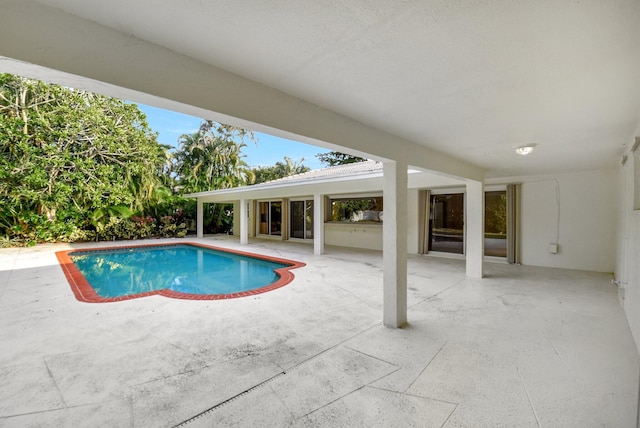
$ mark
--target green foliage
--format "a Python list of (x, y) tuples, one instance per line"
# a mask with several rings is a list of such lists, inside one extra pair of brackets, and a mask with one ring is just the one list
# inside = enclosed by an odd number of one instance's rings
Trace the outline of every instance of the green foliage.
[(365, 198), (355, 198), (331, 199), (331, 221), (340, 222), (382, 222), (380, 215), (383, 211), (383, 197), (367, 197)]
[(160, 223), (158, 227), (159, 235), (161, 237), (167, 238), (176, 237), (182, 237), (186, 236), (187, 232), (186, 220), (183, 215), (182, 211), (178, 211), (173, 215), (164, 216), (160, 219)]
[(340, 165), (353, 163), (362, 162), (366, 161), (367, 159), (342, 153), (341, 152), (331, 151), (332, 152), (320, 153), (315, 156), (324, 164), (330, 167)]
[[(196, 200), (182, 198), (180, 194), (252, 184), (258, 171), (250, 169), (244, 161), (242, 150), (248, 141), (255, 142), (253, 132), (211, 121), (203, 121), (197, 133), (181, 135), (179, 148), (172, 152), (170, 147), (158, 144), (157, 135), (149, 128), (144, 113), (135, 105), (117, 99), (7, 74), (0, 74), (0, 246), (31, 245), (40, 242), (63, 242), (185, 236), (188, 228), (194, 228), (196, 213)], [(218, 233), (232, 230), (233, 206), (212, 203), (205, 209), (205, 231)], [(284, 161), (264, 169), (276, 178), (307, 171), (301, 160), (296, 162), (285, 157)]]
[(245, 139), (254, 140), (253, 133), (240, 128), (211, 121), (203, 121), (198, 132), (182, 135), (179, 140), (180, 146), (179, 150), (175, 153), (173, 171), (180, 189), (186, 193), (227, 188), (253, 183), (254, 177), (251, 170), (243, 159), (242, 148), (246, 146)]
[(150, 216), (133, 216), (129, 217), (115, 216), (109, 217), (107, 221), (103, 223), (98, 223), (96, 230), (97, 238), (101, 240), (124, 240), (143, 239), (153, 237), (171, 238), (176, 237), (183, 237), (187, 235), (186, 219), (179, 209), (174, 215), (163, 216), (158, 223), (156, 219)]
[(82, 235), (77, 230), (88, 229), (99, 222), (104, 225), (112, 214), (113, 207), (125, 207), (130, 211), (145, 209), (163, 184), (162, 171), (166, 167), (167, 149), (157, 144), (157, 135), (150, 130), (144, 115), (137, 106), (120, 100), (6, 74), (0, 74), (0, 208), (0, 234), (12, 239), (43, 241), (66, 240)]
[(255, 176), (254, 184), (257, 184), (274, 180), (310, 171), (311, 170), (307, 166), (303, 165), (304, 158), (294, 162), (291, 158), (285, 156), (283, 162), (276, 162), (275, 166), (255, 167), (252, 170)]
[(99, 240), (111, 240), (136, 239), (140, 238), (137, 225), (132, 221), (126, 218), (118, 217), (110, 217), (106, 223), (99, 223), (96, 229), (96, 233)]
[(90, 216), (90, 220), (92, 225), (97, 228), (103, 226), (105, 222), (109, 222), (113, 218), (121, 218), (125, 219), (130, 217), (135, 213), (127, 207), (122, 205), (119, 206), (112, 206), (102, 207), (95, 210)]
[[(179, 140), (180, 148), (174, 153), (171, 174), (175, 182), (175, 188), (184, 193), (189, 193), (241, 186), (255, 183), (255, 169), (248, 168), (241, 150), (246, 146), (246, 141), (256, 142), (252, 132), (239, 128), (211, 121), (204, 121), (196, 133), (182, 135)], [(233, 215), (232, 207), (224, 204), (206, 204), (203, 219), (203, 226), (205, 233), (225, 233), (232, 229)], [(174, 233), (178, 236), (184, 233), (189, 220), (184, 221), (184, 230), (181, 222), (164, 224), (162, 218), (160, 228), (162, 236)], [(195, 218), (196, 202), (174, 204), (175, 207), (182, 207), (186, 220)]]
[(137, 233), (137, 237), (134, 239), (142, 239), (151, 237), (155, 236), (156, 230), (156, 218), (149, 216), (144, 217), (140, 216), (133, 216), (129, 219), (135, 226)]
[(506, 238), (507, 226), (507, 215), (506, 192), (504, 191), (485, 192), (485, 233), (490, 234), (494, 237), (499, 238)]
[(69, 234), (68, 239), (69, 242), (86, 242), (93, 241), (97, 239), (97, 234), (95, 231), (91, 230), (80, 229), (76, 228)]
[(217, 203), (215, 204), (205, 204), (204, 217), (203, 225), (205, 233), (229, 233), (233, 227), (233, 204), (225, 204)]
[(135, 224), (126, 218), (113, 216), (108, 218), (108, 221), (104, 222), (99, 222), (96, 227), (97, 236), (99, 240), (134, 239), (136, 238), (136, 230)]

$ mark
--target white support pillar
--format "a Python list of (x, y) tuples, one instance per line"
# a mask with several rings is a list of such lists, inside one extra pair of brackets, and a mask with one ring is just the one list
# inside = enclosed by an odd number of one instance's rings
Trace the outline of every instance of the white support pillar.
[(203, 237), (203, 217), (204, 215), (203, 202), (202, 200), (198, 198), (197, 201), (197, 226), (196, 230), (198, 239)]
[(325, 200), (324, 195), (320, 194), (314, 194), (314, 204), (313, 223), (314, 255), (320, 255), (324, 254), (324, 232), (325, 208), (324, 204)]
[(246, 199), (241, 199), (239, 205), (240, 235), (240, 244), (244, 245), (248, 244), (248, 207)]
[(471, 181), (466, 183), (466, 269), (466, 275), (470, 277), (479, 278), (483, 278), (484, 240), (484, 186), (483, 182), (477, 181)]
[(383, 323), (386, 327), (398, 328), (407, 323), (407, 187), (408, 183), (406, 163), (397, 161), (383, 163), (383, 194), (384, 200), (383, 223)]

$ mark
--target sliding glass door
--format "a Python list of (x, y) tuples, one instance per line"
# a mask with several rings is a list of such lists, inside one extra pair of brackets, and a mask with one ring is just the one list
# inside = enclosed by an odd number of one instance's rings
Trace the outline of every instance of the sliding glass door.
[(268, 235), (280, 236), (282, 233), (281, 229), (282, 225), (282, 201), (264, 201), (259, 203), (259, 234)]
[(431, 195), (429, 233), (429, 251), (443, 252), (460, 254), (464, 254), (464, 193), (456, 193), (454, 194), (445, 194)]
[(488, 256), (507, 258), (507, 193), (505, 189), (500, 191), (489, 191), (485, 192), (485, 224), (484, 247), (484, 254)]
[[(429, 190), (423, 190), (420, 197), (420, 229), (419, 246), (421, 255), (429, 251), (459, 254), (464, 254), (465, 242), (464, 208), (465, 202), (465, 193), (432, 194)], [(519, 236), (519, 212), (518, 203), (519, 185), (508, 184), (505, 190), (493, 190), (485, 192), (484, 252), (486, 256), (506, 258), (509, 263), (520, 263)]]
[(298, 239), (313, 239), (313, 200), (302, 200), (298, 201), (290, 201), (290, 237)]

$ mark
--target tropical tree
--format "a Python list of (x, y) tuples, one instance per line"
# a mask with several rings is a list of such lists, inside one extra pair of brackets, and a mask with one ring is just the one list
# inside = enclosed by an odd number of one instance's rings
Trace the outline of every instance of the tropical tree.
[(0, 74), (0, 235), (10, 238), (23, 238), (37, 240), (51, 240), (67, 237), (77, 229), (85, 227), (91, 223), (91, 213), (111, 207), (125, 207), (133, 211), (142, 211), (158, 194), (158, 190), (163, 184), (162, 173), (167, 157), (167, 149), (157, 144), (157, 135), (151, 131), (143, 114), (136, 105), (112, 98), (7, 74)]
[[(244, 160), (242, 150), (246, 145), (246, 141), (256, 142), (252, 132), (236, 127), (208, 120), (204, 120), (200, 126), (197, 132), (181, 135), (179, 139), (179, 147), (174, 156), (174, 170), (177, 187), (181, 193), (188, 193), (234, 187), (253, 183), (255, 176)], [(205, 231), (216, 232), (227, 231), (230, 227), (227, 221), (232, 214), (232, 206), (224, 204), (205, 205), (204, 222)], [(191, 209), (193, 204), (185, 208)]]
[(253, 167), (253, 172), (255, 176), (254, 184), (261, 183), (306, 172), (307, 172), (311, 169), (303, 164), (304, 158), (294, 161), (285, 155), (283, 162), (278, 161), (274, 166), (258, 167)]
[(253, 173), (243, 159), (242, 148), (246, 146), (245, 139), (255, 141), (252, 132), (240, 128), (211, 121), (204, 121), (197, 132), (180, 136), (179, 143), (180, 147), (175, 156), (175, 170), (181, 191), (187, 193), (233, 187), (252, 183), (254, 179)]
[(368, 159), (334, 151), (330, 151), (332, 152), (320, 153), (315, 156), (320, 160), (321, 163), (325, 164), (330, 167), (340, 165), (346, 164), (366, 161)]

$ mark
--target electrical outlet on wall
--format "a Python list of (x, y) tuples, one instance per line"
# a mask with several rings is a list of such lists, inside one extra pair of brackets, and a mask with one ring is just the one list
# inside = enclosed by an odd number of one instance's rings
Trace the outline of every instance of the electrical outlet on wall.
[(554, 243), (550, 243), (552, 244), (549, 244), (549, 252), (552, 254), (557, 254), (558, 252), (558, 244)]

